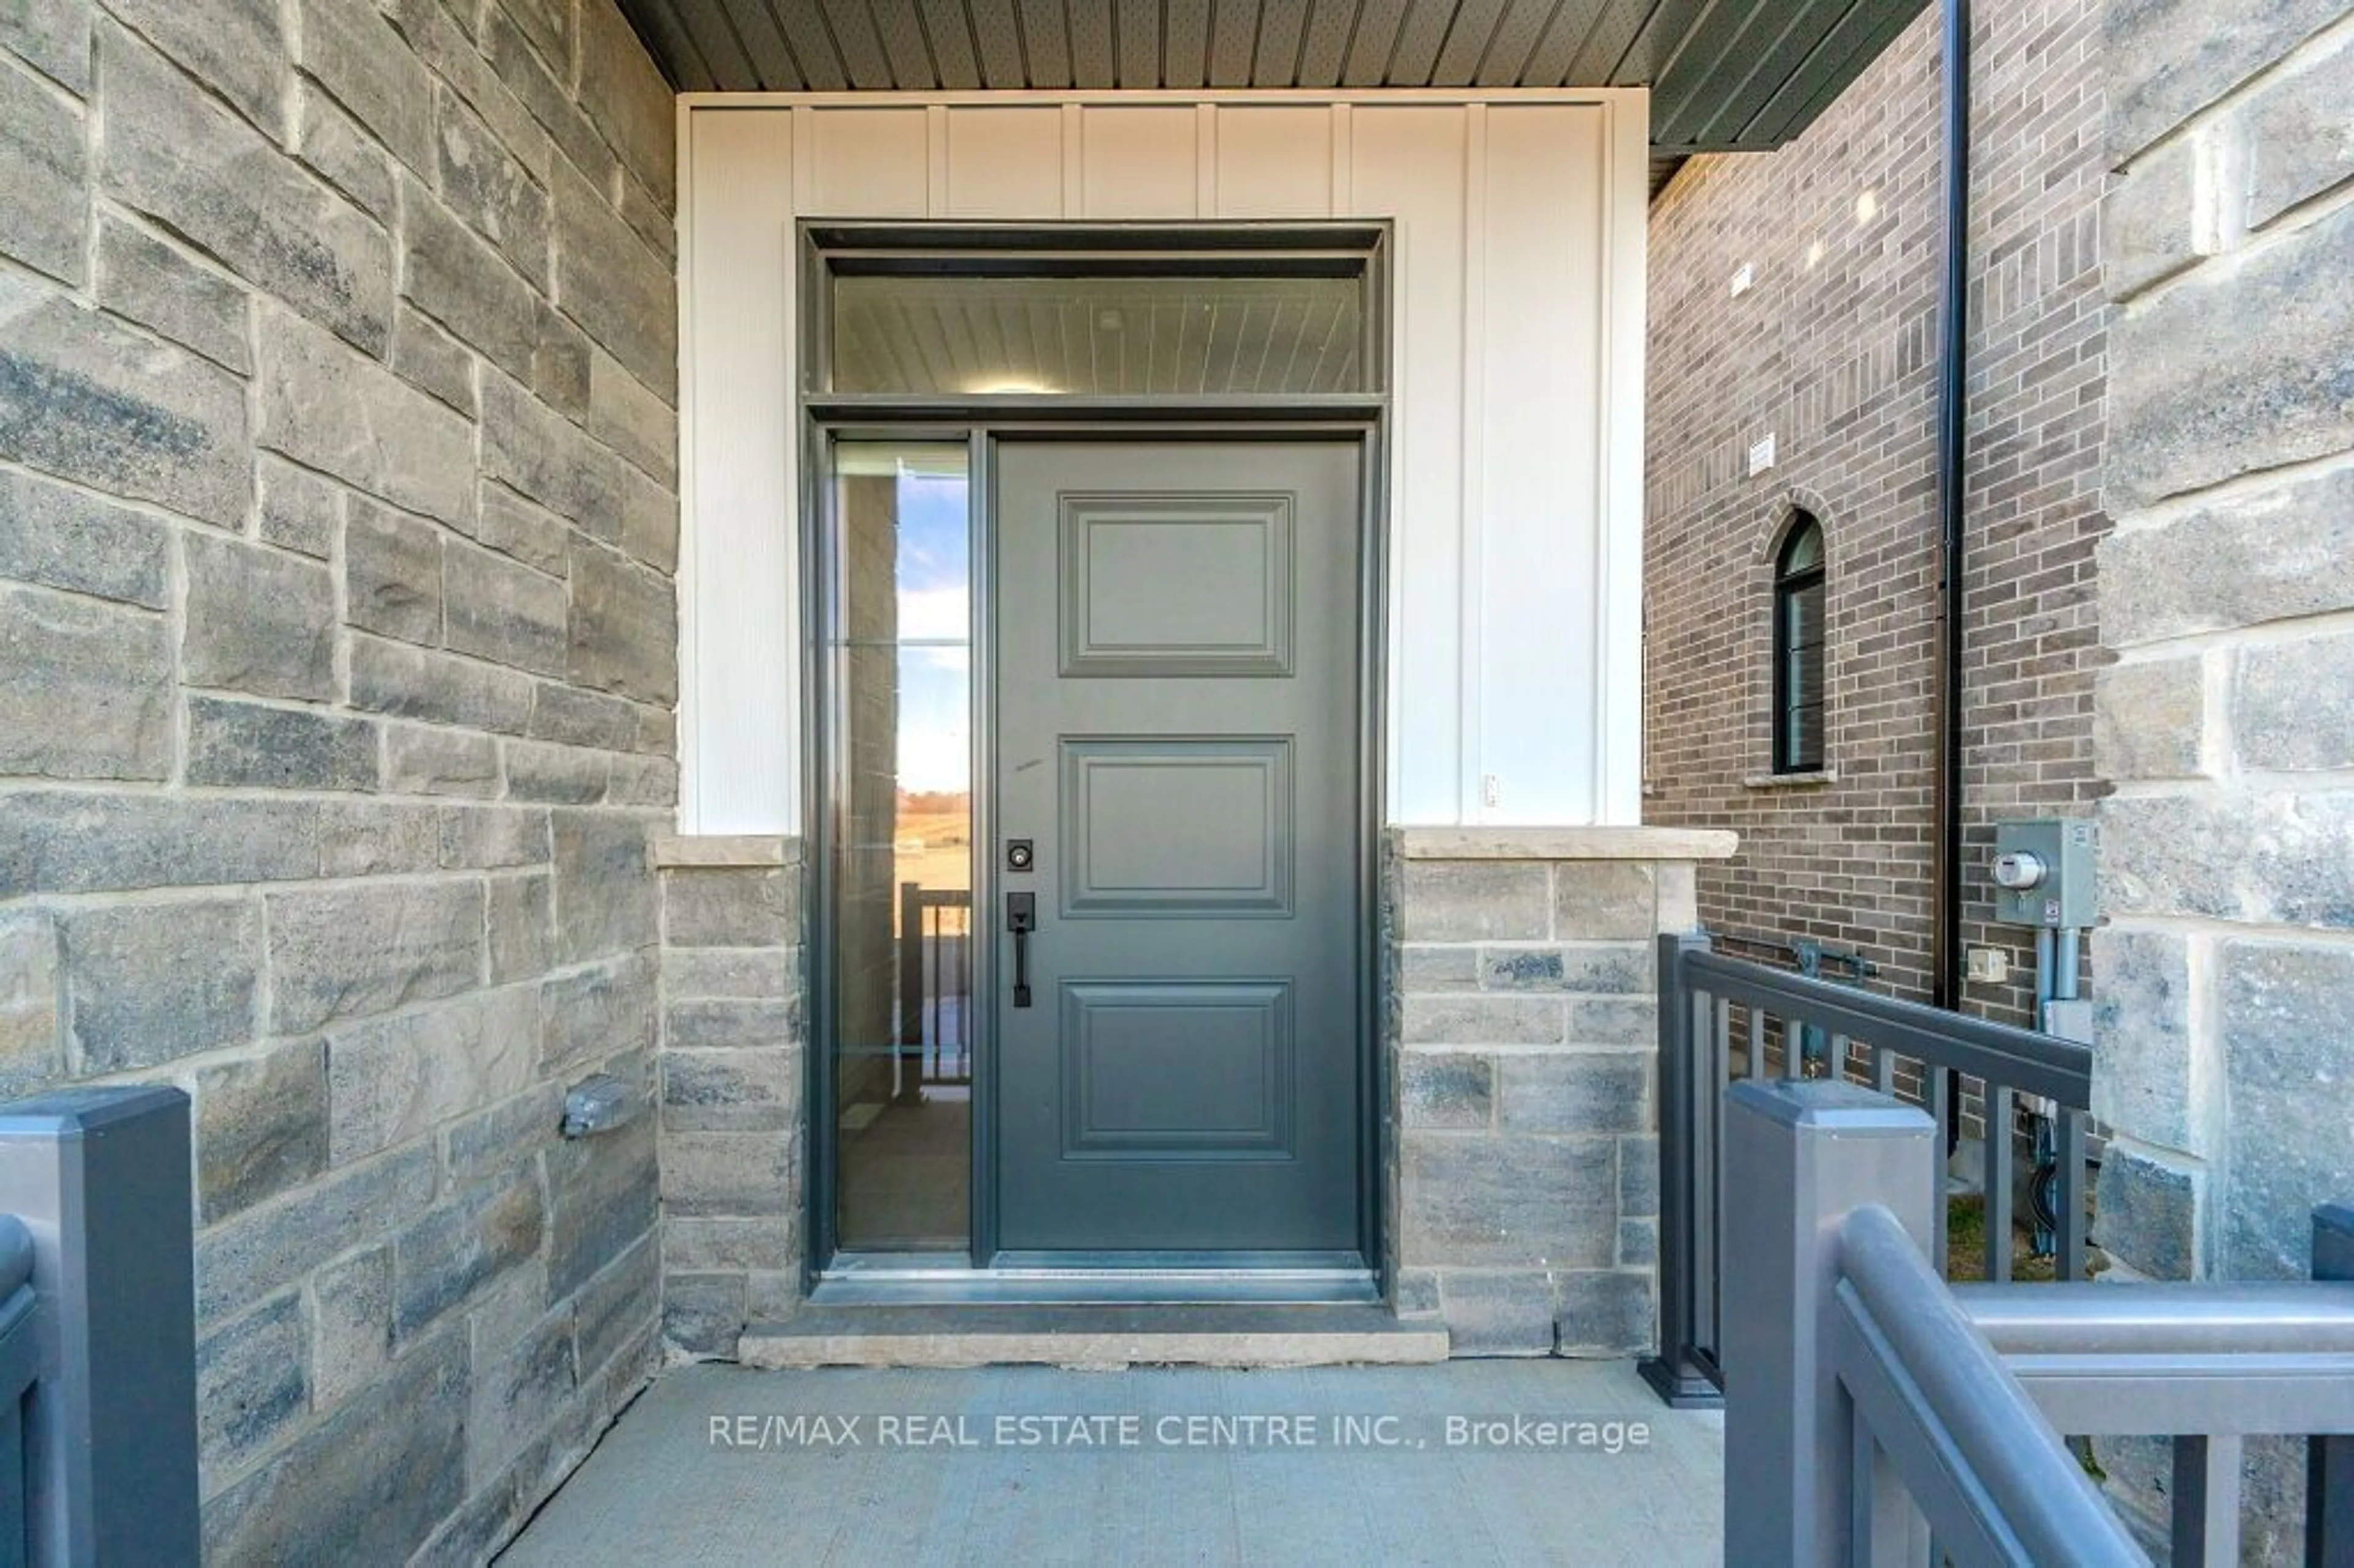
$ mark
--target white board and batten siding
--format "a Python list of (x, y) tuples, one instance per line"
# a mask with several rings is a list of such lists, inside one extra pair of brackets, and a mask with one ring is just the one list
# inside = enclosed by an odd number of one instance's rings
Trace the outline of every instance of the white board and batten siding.
[(1270, 94), (688, 96), (681, 101), (684, 485), (682, 830), (705, 834), (799, 832), (802, 821), (795, 221), (800, 218), (1130, 219), (1373, 218), (1394, 221), (1390, 496), (1389, 817), (1404, 824), (1631, 824), (1639, 821), (1642, 377), (1647, 101), (1640, 90), (1584, 92)]

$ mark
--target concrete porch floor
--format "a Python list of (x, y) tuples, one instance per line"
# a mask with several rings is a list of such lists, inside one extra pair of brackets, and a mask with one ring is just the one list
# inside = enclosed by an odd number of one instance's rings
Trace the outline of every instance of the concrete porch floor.
[[(1433, 1365), (1253, 1371), (1159, 1367), (1100, 1372), (1021, 1366), (954, 1371), (843, 1368), (778, 1372), (703, 1364), (660, 1377), (501, 1559), (503, 1565), (848, 1563), (1287, 1564), (1366, 1562), (1442, 1564), (1698, 1564), (1719, 1561), (1722, 1416), (1664, 1410), (1626, 1362), (1461, 1361)], [(888, 1446), (882, 1417), (924, 1418), (930, 1436), (964, 1437), (977, 1446)], [(1127, 1427), (1094, 1423), (1105, 1444), (1047, 1443), (1054, 1417), (1134, 1417)], [(1317, 1446), (1288, 1445), (1271, 1421), (1251, 1430), (1248, 1417), (1305, 1417)], [(856, 1446), (811, 1431), (794, 1417), (856, 1417)], [(1503, 1446), (1470, 1445), (1448, 1419), (1469, 1421)], [(1509, 1425), (1514, 1415), (1562, 1424), (1557, 1433)]]

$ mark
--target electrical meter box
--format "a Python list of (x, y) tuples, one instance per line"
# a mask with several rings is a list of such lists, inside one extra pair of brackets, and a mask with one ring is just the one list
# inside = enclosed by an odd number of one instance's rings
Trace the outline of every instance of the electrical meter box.
[(2089, 928), (2096, 922), (2094, 822), (2085, 819), (2049, 819), (1998, 823), (1992, 878), (1996, 886), (1996, 919), (2004, 923), (2058, 929)]

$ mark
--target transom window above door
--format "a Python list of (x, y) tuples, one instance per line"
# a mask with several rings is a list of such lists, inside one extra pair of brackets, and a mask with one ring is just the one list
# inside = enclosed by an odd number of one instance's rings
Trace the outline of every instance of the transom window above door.
[(1363, 226), (1189, 228), (1182, 236), (1147, 225), (1058, 230), (1045, 247), (1041, 233), (934, 226), (878, 238), (871, 231), (812, 228), (809, 240), (824, 285), (814, 291), (821, 352), (811, 359), (815, 395), (929, 399), (1325, 397), (1381, 392), (1376, 276), (1368, 260), (1383, 234)]

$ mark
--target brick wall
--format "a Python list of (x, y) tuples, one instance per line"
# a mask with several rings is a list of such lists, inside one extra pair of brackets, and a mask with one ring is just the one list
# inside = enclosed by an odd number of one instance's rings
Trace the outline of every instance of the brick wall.
[[(2354, 1198), (2343, 1089), (2354, 1062), (2354, 147), (2344, 133), (2354, 96), (2354, 13), (2340, 0), (2268, 4), (2137, 0), (2112, 7), (2107, 158), (2120, 173), (2104, 217), (2107, 280), (2120, 305), (2111, 337), (2109, 493), (2117, 531), (2101, 548), (2098, 606), (2102, 641), (2118, 654), (2097, 693), (2097, 763), (2117, 790), (2100, 809), (2105, 924), (2094, 950), (2110, 980), (2096, 1030), (2098, 1109), (2115, 1129), (2098, 1184), (2100, 1240), (2126, 1269), (2160, 1277), (2290, 1277), (2307, 1270), (2311, 1206)], [(2252, 1465), (2249, 1561), (2297, 1561), (2298, 1453), (2274, 1444)]]
[(557, 1139), (563, 1087), (600, 1068), (648, 1091), (656, 1027), (656, 894), (643, 837), (673, 802), (675, 466), (672, 98), (609, 0), (41, 0), (0, 10), (0, 1096), (76, 1081), (176, 1083), (195, 1098), (202, 1484), (209, 1555), (222, 1561), (476, 1559), (525, 1519), (651, 1368), (656, 1314), (654, 1118), (594, 1141)]
[[(1778, 939), (1801, 935), (1865, 954), (1898, 994), (1929, 995), (1933, 917), (1934, 675), (1939, 610), (1935, 419), (1942, 204), (1939, 19), (1933, 6), (1799, 140), (1775, 154), (1703, 157), (1688, 164), (1652, 208), (1648, 432), (1646, 821), (1738, 830), (1740, 854), (1701, 872), (1701, 916), (1713, 929)], [(1974, 43), (1966, 790), (1967, 942), (2008, 949), (2015, 984), (1970, 988), (1971, 1009), (2023, 1020), (2031, 934), (1989, 925), (1991, 822), (2007, 817), (2084, 814), (2098, 793), (2092, 757), (2093, 555), (2106, 524), (2099, 505), (2106, 309), (2097, 271), (2101, 97), (2098, 0), (2031, 0), (1978, 9)], [(1828, 776), (1794, 783), (1770, 779), (1771, 575), (1780, 533), (1799, 505), (1822, 520), (1828, 552)], [(1771, 433), (1776, 466), (1748, 477), (1747, 449)], [(1730, 283), (1745, 264), (1755, 284), (1735, 297)]]

